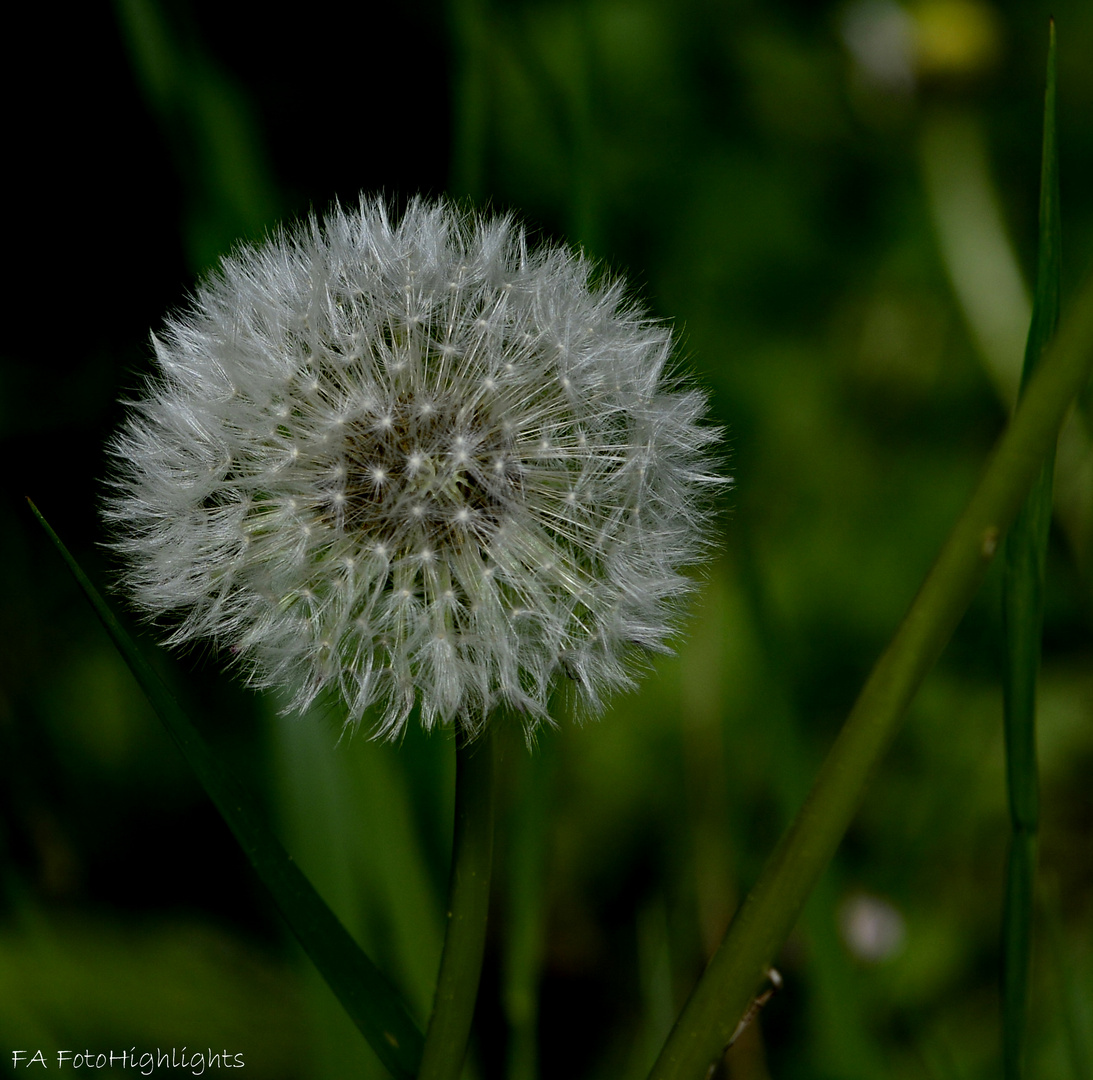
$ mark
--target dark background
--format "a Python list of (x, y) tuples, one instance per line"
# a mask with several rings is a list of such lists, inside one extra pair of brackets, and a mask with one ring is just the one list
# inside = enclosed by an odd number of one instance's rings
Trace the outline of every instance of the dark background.
[[(16, 1048), (228, 1047), (260, 1078), (383, 1074), (292, 944), (240, 855), (22, 502), (30, 494), (98, 583), (113, 575), (98, 517), (107, 439), (149, 367), (148, 333), (232, 244), (359, 193), (452, 195), (520, 213), (534, 234), (582, 245), (679, 330), (680, 356), (709, 391), (737, 485), (723, 507), (720, 540), (679, 651), (595, 724), (543, 733), (534, 756), (508, 745), (494, 912), (473, 1069), (483, 1078), (526, 1077), (536, 1029), (542, 1077), (641, 1077), (735, 905), (798, 803), (871, 664), (898, 622), (1008, 414), (1004, 374), (1020, 361), (1023, 309), (1016, 277), (1033, 267), (1047, 14), (1057, 16), (1065, 303), (1093, 257), (1093, 9), (1083, 0), (842, 4), (621, 0), (380, 5), (308, 4), (288, 19), (245, 4), (127, 2), (25, 10), (7, 38), (4, 69), (4, 333), (0, 343), (0, 448), (5, 466), (0, 547), (0, 1070)], [(993, 574), (916, 703), (853, 828), (779, 962), (786, 986), (731, 1057), (733, 1077), (975, 1079), (998, 1075), (997, 945), (1007, 830), (1001, 737), (998, 580)], [(424, 1020), (437, 958), (452, 784), (450, 738), (413, 731), (399, 748), (338, 739), (338, 717), (284, 718), (197, 652), (156, 659), (204, 730), (263, 799), (289, 848)], [(1093, 1068), (1093, 477), (1080, 434), (1062, 469), (1051, 550), (1041, 711), (1042, 843), (1029, 1076), (1080, 1080)], [(967, 289), (1003, 273), (977, 308)], [(1093, 431), (1088, 394), (1077, 429)]]

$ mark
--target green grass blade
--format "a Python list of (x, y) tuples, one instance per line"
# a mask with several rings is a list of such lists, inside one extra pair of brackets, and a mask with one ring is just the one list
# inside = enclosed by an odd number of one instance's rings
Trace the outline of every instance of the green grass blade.
[[(1041, 650), (1045, 564), (1051, 518), (1054, 453), (1050, 453), (1006, 540), (1003, 586), (1003, 613), (1005, 638), (1004, 713), (1007, 778), (1012, 834), (1008, 860), (1002, 936), (1002, 1011), (1004, 1075), (1007, 1080), (1018, 1080), (1022, 1076), (1032, 941), (1032, 922), (1039, 812), (1035, 701)], [(1061, 248), (1058, 161), (1055, 133), (1056, 41), (1053, 21), (1050, 30), (1043, 131), (1037, 284), (1022, 376), (1023, 390), (1056, 332), (1059, 315)]]
[(1093, 275), (1086, 280), (1047, 355), (1032, 378), (1015, 415), (893, 639), (875, 665), (797, 817), (766, 864), (688, 1002), (651, 1073), (650, 1080), (699, 1080), (723, 1049), (763, 981), (768, 966), (794, 926), (803, 905), (854, 816), (867, 783), (896, 732), (905, 710), (940, 654), (979, 587), (1001, 539), (1014, 520), (1055, 441), (1067, 411), (1088, 380), (1093, 361)]
[(266, 825), (255, 799), (235, 778), (208, 745), (32, 501), (31, 510), (51, 538), (168, 731), (216, 805), (305, 951), (384, 1065), (396, 1078), (412, 1078), (417, 1073), (423, 1039), (392, 987), (335, 916)]

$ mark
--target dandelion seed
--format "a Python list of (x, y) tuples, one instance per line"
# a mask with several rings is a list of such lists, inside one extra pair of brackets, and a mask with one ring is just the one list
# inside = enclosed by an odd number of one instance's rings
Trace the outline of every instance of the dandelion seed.
[(499, 706), (521, 711), (529, 728), (544, 719), (551, 687), (566, 676), (589, 712), (597, 712), (608, 692), (630, 686), (638, 649), (664, 649), (689, 581), (680, 571), (701, 557), (708, 535), (708, 494), (719, 484), (705, 458), (717, 432), (702, 424), (706, 401), (663, 375), (672, 347), (670, 332), (624, 300), (622, 283), (592, 286), (588, 261), (560, 247), (532, 250), (512, 219), (465, 216), (444, 202), (414, 201), (397, 223), (379, 201), (366, 201), (231, 255), (153, 342), (158, 372), (111, 447), (116, 466), (104, 515), (118, 530), (125, 585), (146, 614), (168, 620), (170, 645), (211, 638), (256, 685), (289, 687), (297, 710), (325, 691), (342, 694), (351, 724), (378, 706), (378, 733), (396, 737), (416, 703), (424, 724), (454, 723), (473, 734)]

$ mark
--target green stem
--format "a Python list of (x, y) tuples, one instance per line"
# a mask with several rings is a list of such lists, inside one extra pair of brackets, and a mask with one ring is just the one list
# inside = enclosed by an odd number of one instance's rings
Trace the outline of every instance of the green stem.
[(539, 988), (544, 940), (549, 809), (558, 741), (542, 740), (534, 756), (526, 752), (522, 733), (514, 727), (509, 744), (511, 761), (506, 767), (505, 782), (513, 793), (506, 811), (505, 936), (503, 945), (502, 1000), (509, 1031), (507, 1078), (511, 1080), (538, 1080), (538, 1047)]
[(1031, 382), (1012, 421), (997, 446), (974, 494), (957, 522), (891, 643), (877, 662), (825, 762), (809, 796), (733, 920), (722, 943), (688, 1001), (651, 1072), (650, 1080), (700, 1080), (724, 1049), (764, 979), (778, 949), (789, 934), (806, 899), (848, 827), (875, 766), (890, 743), (914, 693), (942, 651), (976, 591), (999, 544), (1052, 447), (1065, 414), (1088, 377), (1093, 356), (1093, 280), (1088, 279), (1067, 321)]
[(1023, 1074), (1023, 1063), (1028, 995), (1028, 981), (1031, 959), (1031, 937), (1038, 841), (1037, 834), (1029, 829), (1015, 828), (1011, 836), (1007, 859), (1007, 872), (1004, 898), (1002, 940), (1002, 1028), (1003, 1074), (1006, 1080), (1019, 1080)]
[(418, 1080), (459, 1080), (472, 1024), (485, 945), (492, 859), (494, 804), (494, 738), (491, 724), (487, 724), (484, 735), (469, 743), (461, 734), (457, 736), (455, 822), (447, 916), (448, 920), (433, 1012), (426, 1037)]
[[(1054, 454), (1049, 454), (1006, 540), (1002, 603), (1005, 645), (1003, 703), (1008, 791), (1012, 833), (1008, 856), (1002, 939), (1002, 996), (1003, 1070), (1006, 1080), (1020, 1080), (1022, 1075), (1032, 947), (1032, 922), (1039, 816), (1038, 774), (1036, 744), (1036, 691), (1040, 664), (1046, 558), (1052, 514)], [(1036, 368), (1058, 324), (1061, 269), (1061, 235), (1058, 163), (1055, 134), (1056, 38), (1053, 21), (1050, 27), (1044, 113), (1036, 293), (1022, 374), (1022, 390)]]

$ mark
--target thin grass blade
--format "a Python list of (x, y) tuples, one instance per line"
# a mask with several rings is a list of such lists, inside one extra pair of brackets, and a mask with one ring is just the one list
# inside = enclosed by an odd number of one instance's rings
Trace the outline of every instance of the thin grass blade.
[(399, 1080), (409, 1080), (416, 1075), (424, 1040), (392, 987), (350, 935), (266, 825), (256, 801), (208, 745), (33, 502), (28, 500), (32, 511), (57, 548), (159, 716), (232, 831), (300, 943), (385, 1067)]
[(977, 486), (890, 644), (877, 662), (830, 751), (807, 800), (735, 916), (722, 943), (693, 992), (650, 1075), (650, 1080), (700, 1080), (723, 1050), (763, 982), (776, 953), (790, 933), (804, 903), (853, 818), (867, 784), (923, 679), (934, 665), (980, 585), (1006, 531), (1010, 527), (1056, 441), (1067, 412), (1088, 381), (1093, 362), (1093, 279), (1091, 275), (1080, 289), (1045, 358), (1031, 378), (1020, 405), (992, 455)]
[[(1005, 741), (1011, 832), (1003, 918), (1002, 995), (1003, 1060), (1005, 1080), (1021, 1080), (1023, 1064), (1032, 944), (1032, 922), (1038, 839), (1039, 805), (1036, 741), (1036, 689), (1040, 665), (1045, 567), (1051, 519), (1054, 451), (1043, 466), (1006, 540), (1003, 585), (1005, 660), (1003, 681)], [(1056, 41), (1054, 22), (1050, 28), (1043, 132), (1037, 282), (1022, 374), (1022, 392), (1055, 334), (1059, 319), (1061, 255), (1058, 161), (1055, 133)]]

